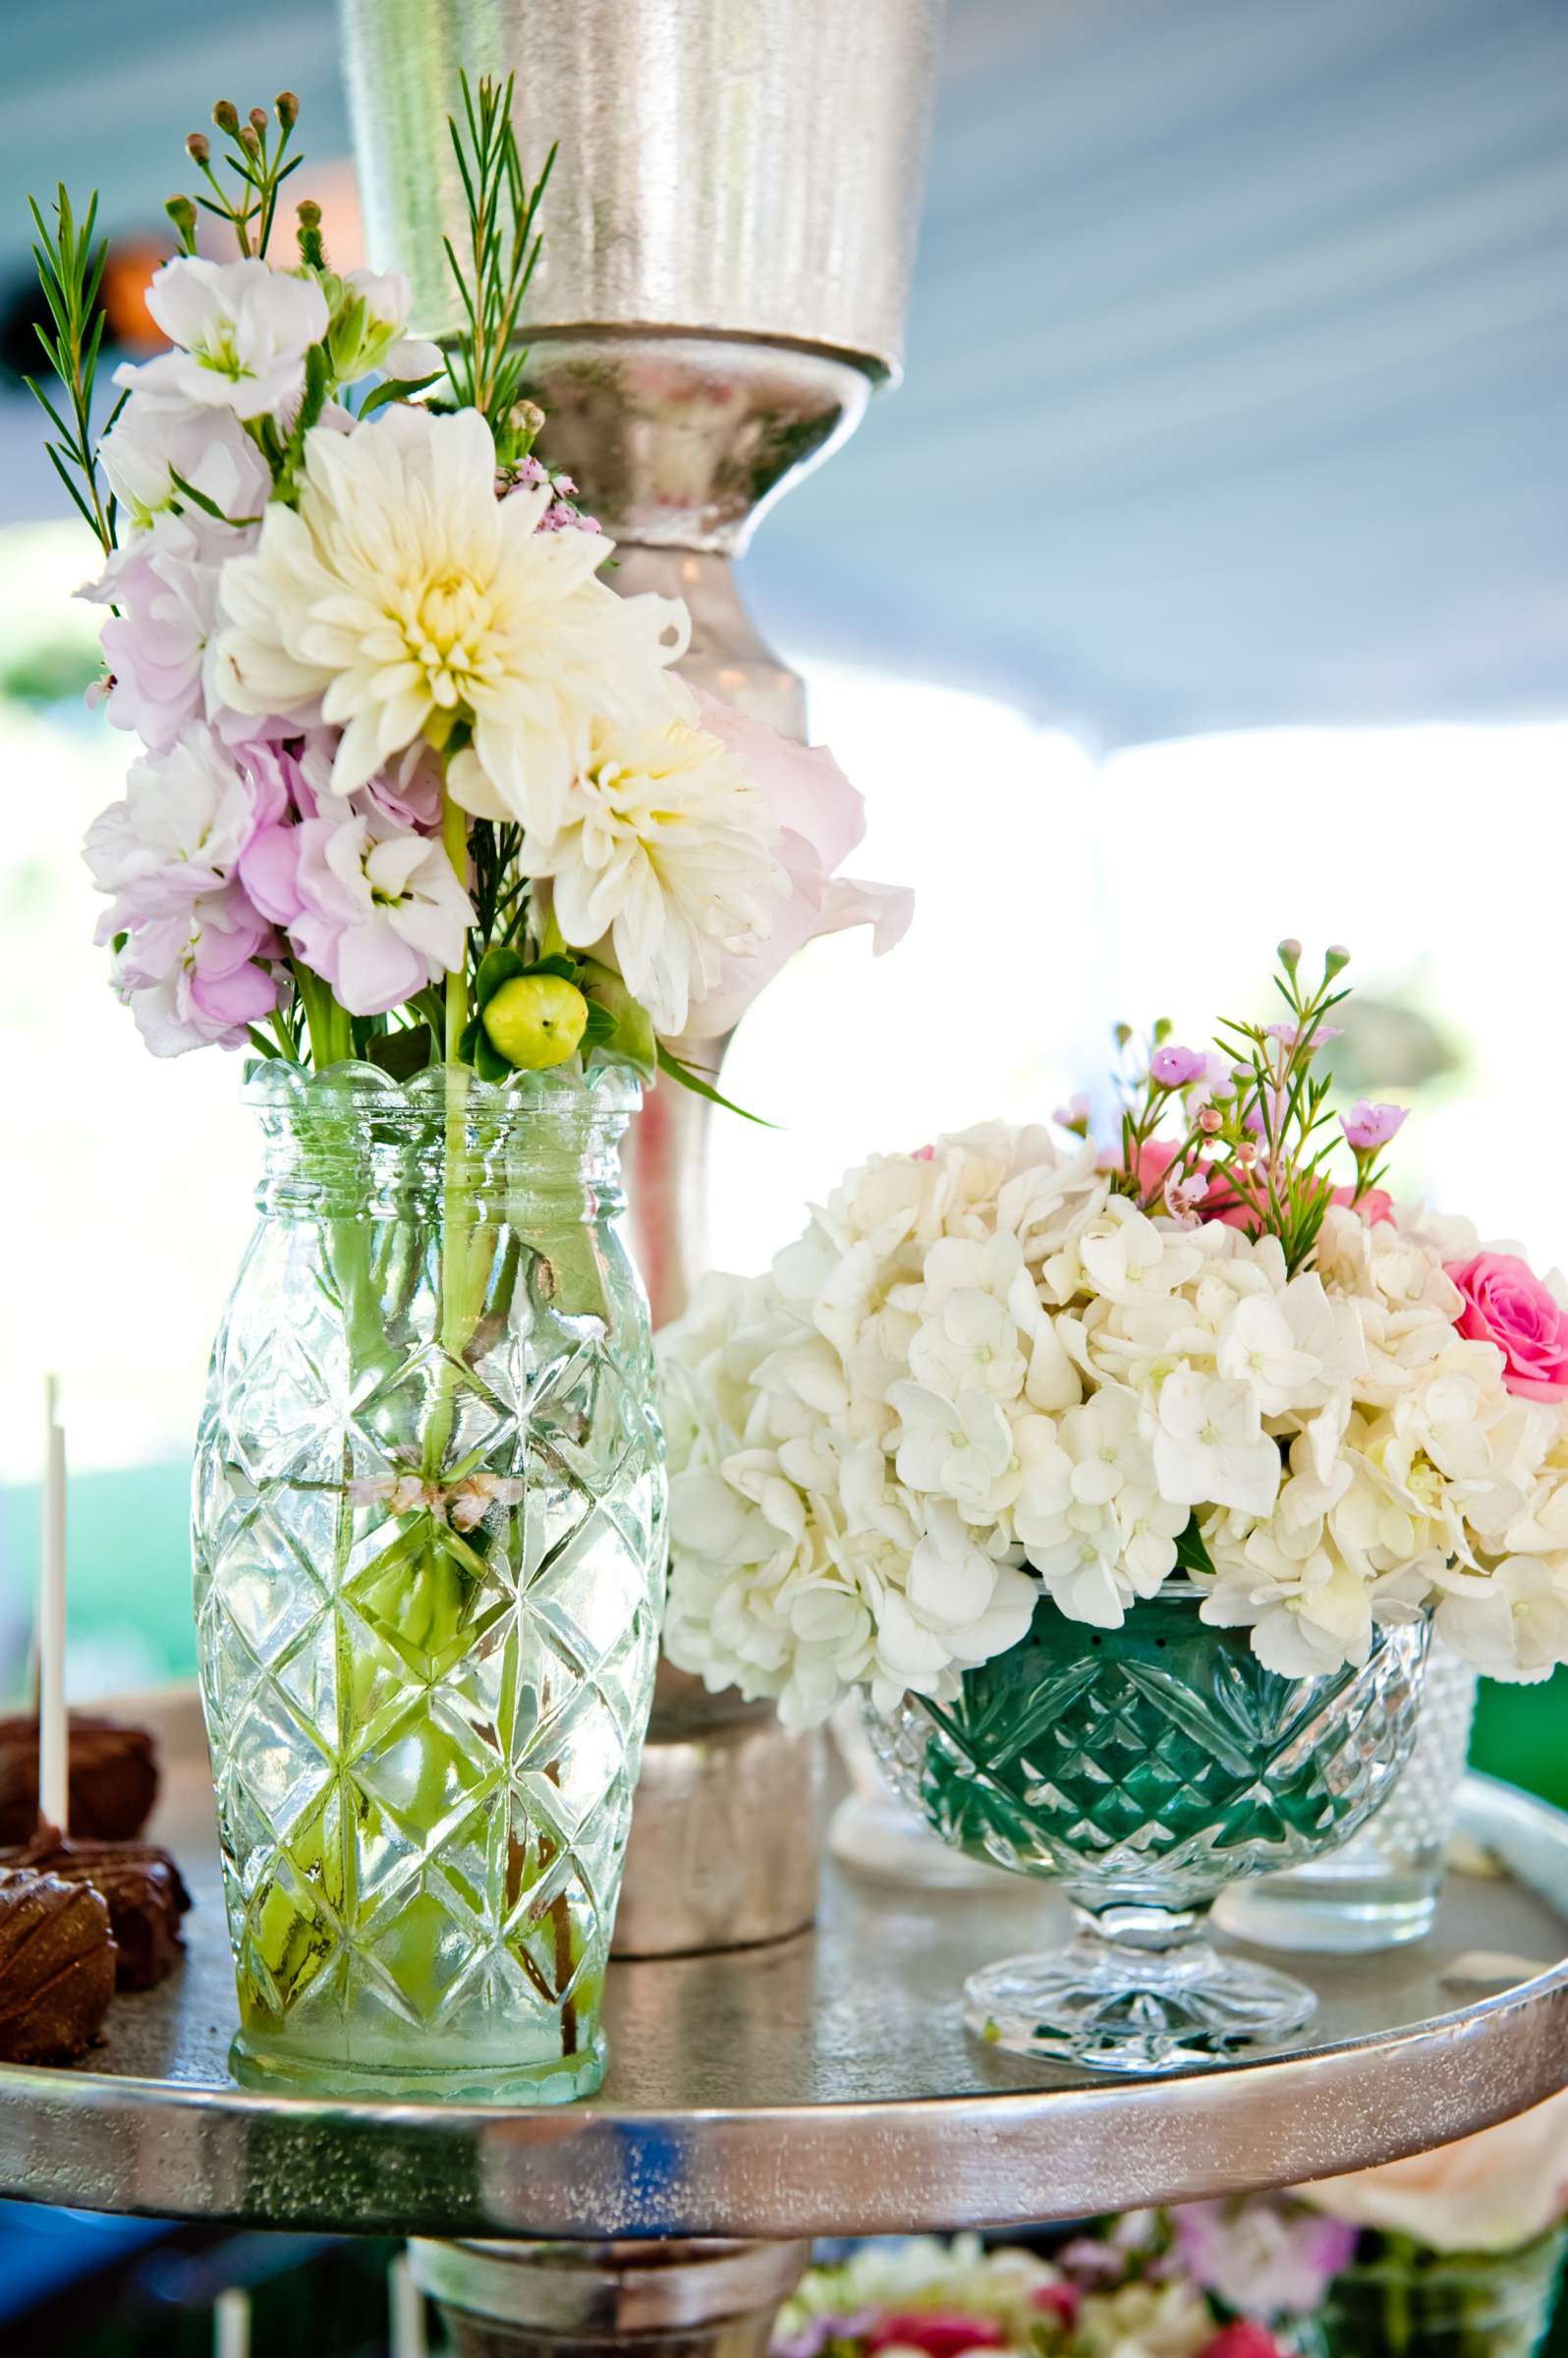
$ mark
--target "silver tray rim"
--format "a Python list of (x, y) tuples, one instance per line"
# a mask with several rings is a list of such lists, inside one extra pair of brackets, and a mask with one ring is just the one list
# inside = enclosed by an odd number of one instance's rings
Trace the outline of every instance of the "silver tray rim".
[[(898, 2233), (1024, 2223), (1294, 2183), (1421, 2152), (1520, 2112), (1568, 2084), (1568, 1956), (1525, 1981), (1439, 2015), (1375, 2034), (1171, 2078), (1112, 2082), (1083, 2074), (1067, 2085), (747, 2107), (639, 2108), (596, 2098), (571, 2106), (516, 2111), (412, 2104), (341, 2103), (72, 2068), (0, 2066), (0, 2194), (85, 2209), (346, 2231), (565, 2238)], [(1461, 1825), (1568, 1920), (1568, 1816), (1496, 1780), (1467, 1778)]]

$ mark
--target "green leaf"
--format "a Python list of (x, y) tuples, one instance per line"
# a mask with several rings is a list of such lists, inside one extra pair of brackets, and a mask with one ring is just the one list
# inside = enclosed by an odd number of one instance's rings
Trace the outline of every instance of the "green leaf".
[(536, 960), (523, 971), (530, 976), (550, 976), (577, 983), (581, 970), (579, 961), (568, 953), (551, 953)]
[(434, 1037), (428, 1025), (420, 1024), (406, 1029), (385, 1033), (371, 1039), (367, 1044), (367, 1060), (395, 1080), (404, 1081), (427, 1069), (434, 1059)]
[(1212, 1576), (1214, 1569), (1195, 1514), (1176, 1540), (1176, 1562), (1179, 1569)]
[(607, 1045), (613, 1039), (617, 1030), (617, 1021), (609, 1009), (589, 1000), (587, 1020), (579, 1047), (585, 1060), (594, 1048)]
[(475, 996), (476, 1004), (482, 1009), (505, 982), (521, 976), (527, 971), (525, 961), (516, 950), (508, 947), (494, 947), (487, 951), (479, 962), (475, 979)]
[(362, 422), (386, 403), (405, 400), (434, 384), (443, 372), (438, 370), (416, 379), (387, 379), (373, 389), (361, 404), (359, 418)]
[(695, 1069), (678, 1058), (661, 1039), (657, 1044), (657, 1061), (659, 1069), (694, 1094), (759, 1126), (773, 1128), (777, 1125), (739, 1106), (699, 1076)]

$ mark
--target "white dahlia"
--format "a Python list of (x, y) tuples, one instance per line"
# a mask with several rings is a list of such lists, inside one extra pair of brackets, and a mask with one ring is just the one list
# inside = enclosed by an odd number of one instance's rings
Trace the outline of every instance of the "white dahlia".
[(342, 728), (332, 790), (348, 796), (429, 728), (465, 724), (473, 738), (448, 765), (451, 793), (472, 814), (554, 835), (573, 780), (588, 757), (591, 721), (602, 716), (632, 727), (657, 725), (689, 709), (689, 694), (667, 669), (686, 646), (690, 624), (683, 604), (648, 593), (621, 598), (595, 577), (612, 545), (603, 535), (536, 530), (552, 496), (547, 483), (496, 497), (494, 440), (483, 417), (396, 406), (348, 434), (319, 427), (308, 436), (298, 512), (277, 501), (268, 506), (255, 552), (225, 567), (219, 661), (222, 700), (239, 711), (319, 718)]
[(570, 945), (588, 950), (607, 938), (617, 970), (662, 1035), (681, 1035), (693, 1006), (717, 984), (726, 954), (767, 935), (777, 902), (790, 891), (786, 872), (770, 853), (778, 833), (769, 807), (717, 737), (677, 717), (635, 731), (600, 719), (592, 723), (588, 755), (560, 812), (558, 828), (526, 838), (520, 864), (532, 876), (551, 879), (555, 919)]

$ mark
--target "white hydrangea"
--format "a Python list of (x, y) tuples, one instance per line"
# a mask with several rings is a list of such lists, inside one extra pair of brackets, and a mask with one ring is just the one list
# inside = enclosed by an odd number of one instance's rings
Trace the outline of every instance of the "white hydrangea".
[(1434, 1609), (1445, 1635), (1494, 1675), (1534, 1678), (1568, 1654), (1568, 1409), (1509, 1391), (1500, 1351), (1457, 1331), (1464, 1301), (1446, 1267), (1476, 1252), (1474, 1230), (1405, 1207), (1373, 1222), (1336, 1206), (1307, 1265), (1290, 1272), (1280, 1244), (1215, 1221), (1192, 1227), (1111, 1192), (1089, 1148), (1062, 1154), (1045, 1133), (991, 1124), (853, 1169), (760, 1281), (712, 1280), (659, 1346), (675, 1502), (667, 1647), (682, 1666), (776, 1700), (792, 1724), (817, 1723), (849, 1687), (943, 1695), (961, 1670), (1017, 1643), (1042, 1591), (1071, 1616), (1109, 1629), (1184, 1566), (1196, 1566), (1206, 1620), (1247, 1630), (1259, 1658), (1282, 1675), (1307, 1677), (1365, 1660), (1376, 1626)]

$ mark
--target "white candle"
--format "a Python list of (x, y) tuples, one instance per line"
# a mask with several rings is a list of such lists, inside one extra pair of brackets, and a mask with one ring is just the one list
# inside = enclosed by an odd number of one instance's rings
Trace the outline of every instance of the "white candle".
[(399, 2255), (389, 2267), (389, 2310), (390, 2322), (389, 2358), (427, 2358), (424, 2299), (414, 2281), (406, 2255)]
[(248, 2295), (241, 2290), (229, 2289), (219, 2294), (214, 2306), (213, 2358), (249, 2358), (251, 2338), (251, 2303)]
[(65, 1694), (66, 1603), (66, 1464), (64, 1432), (60, 1422), (58, 1376), (45, 1377), (45, 1448), (36, 1649), (38, 1679), (38, 1783), (40, 1816), (63, 1832), (68, 1830), (69, 1757)]

